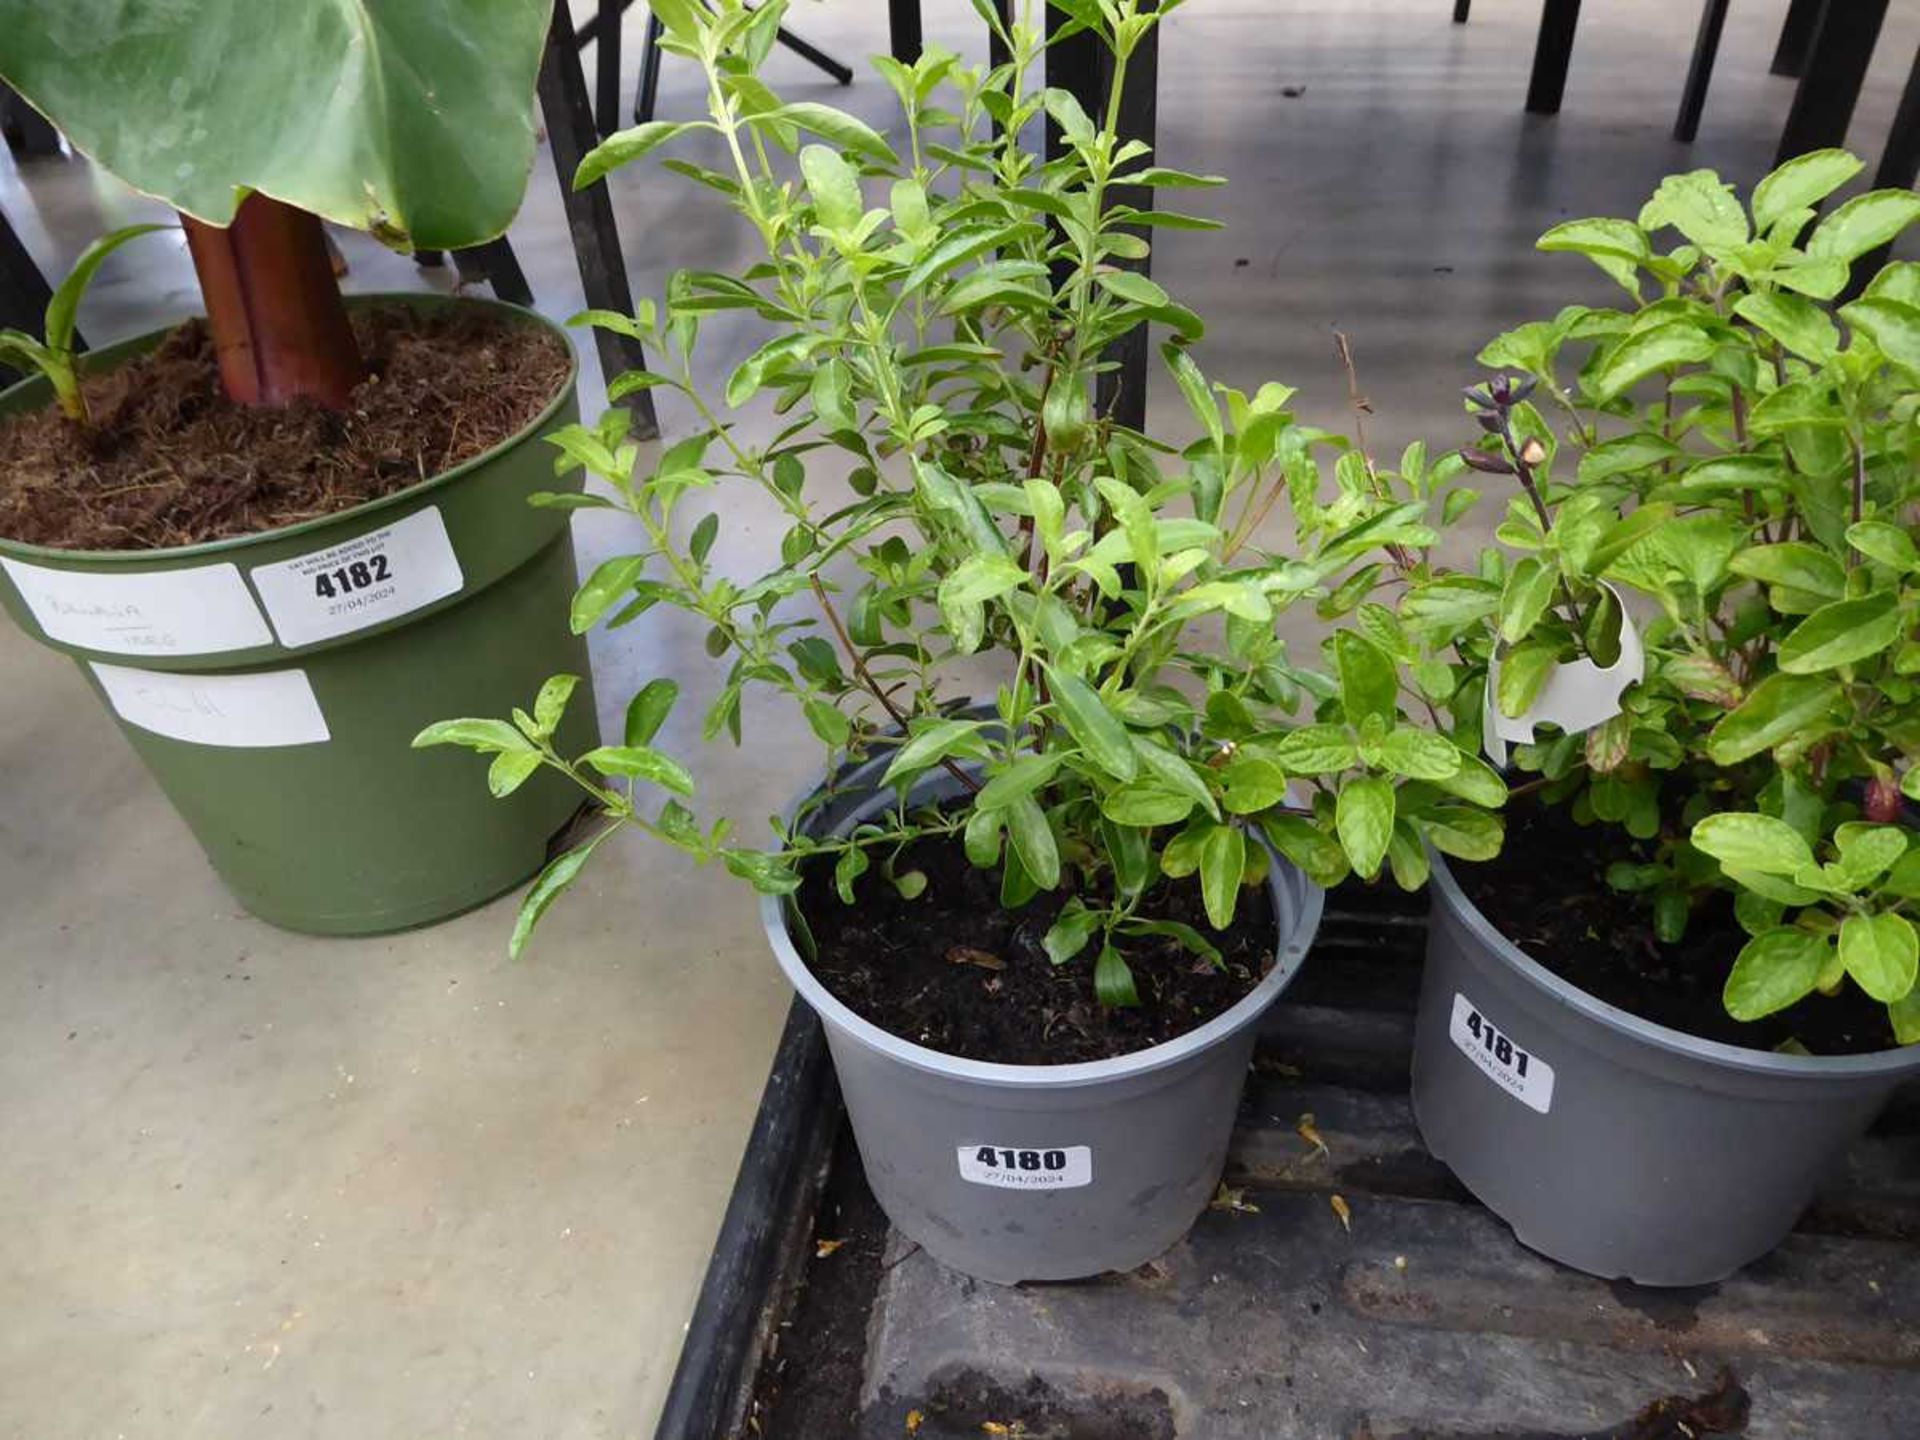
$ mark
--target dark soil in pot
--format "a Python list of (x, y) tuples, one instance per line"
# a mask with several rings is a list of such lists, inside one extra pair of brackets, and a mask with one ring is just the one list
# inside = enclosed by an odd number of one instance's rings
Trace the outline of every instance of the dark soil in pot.
[(1073, 893), (1064, 886), (1010, 912), (999, 904), (999, 871), (974, 868), (958, 840), (941, 837), (915, 842), (895, 862), (896, 874), (919, 869), (929, 880), (924, 893), (909, 901), (875, 870), (858, 881), (854, 905), (845, 905), (834, 888), (831, 862), (810, 866), (798, 899), (818, 949), (808, 966), (835, 998), (888, 1033), (948, 1055), (1000, 1063), (1061, 1065), (1125, 1055), (1178, 1037), (1223, 1014), (1252, 990), (1273, 962), (1278, 941), (1270, 894), (1264, 886), (1243, 887), (1233, 925), (1225, 932), (1212, 930), (1195, 881), (1163, 885), (1148, 894), (1136, 912), (1146, 918), (1188, 924), (1217, 947), (1225, 963), (1217, 968), (1169, 938), (1120, 936), (1117, 945), (1131, 967), (1141, 1006), (1109, 1010), (1096, 1003), (1093, 986), (1094, 944), (1065, 965), (1052, 965), (1041, 941)]
[(355, 390), (351, 409), (336, 413), (305, 402), (278, 409), (237, 405), (224, 396), (205, 322), (186, 322), (148, 354), (85, 380), (93, 423), (83, 430), (51, 407), (0, 420), (0, 537), (61, 549), (132, 550), (171, 547), (252, 534), (338, 512), (407, 488), (488, 451), (529, 425), (566, 381), (570, 364), (563, 345), (545, 330), (475, 306), (374, 304), (350, 312), (370, 377)]
[(1682, 941), (1666, 945), (1655, 936), (1647, 896), (1615, 891), (1604, 880), (1608, 866), (1617, 861), (1645, 863), (1653, 849), (1609, 825), (1578, 826), (1564, 809), (1520, 801), (1509, 808), (1506, 842), (1498, 859), (1480, 864), (1450, 862), (1461, 888), (1477, 908), (1527, 956), (1591, 995), (1638, 1017), (1705, 1039), (1764, 1051), (1794, 1040), (1816, 1055), (1861, 1054), (1896, 1047), (1884, 1009), (1848, 982), (1836, 997), (1816, 996), (1757, 1022), (1737, 1022), (1726, 1013), (1720, 996), (1735, 957), (1748, 938), (1735, 920), (1730, 894), (1713, 894), (1692, 916)]

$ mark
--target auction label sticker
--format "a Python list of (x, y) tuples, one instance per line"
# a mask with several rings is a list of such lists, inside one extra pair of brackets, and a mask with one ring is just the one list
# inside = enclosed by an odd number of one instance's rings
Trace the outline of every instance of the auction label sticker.
[(391, 525), (335, 546), (286, 561), (254, 568), (250, 575), (283, 646), (295, 648), (364, 629), (411, 612), (460, 591), (465, 580), (438, 507), (427, 507)]
[(264, 748), (324, 743), (332, 738), (305, 671), (297, 669), (237, 675), (177, 674), (92, 662), (92, 668), (115, 711), (129, 723), (162, 736), (194, 744), (232, 748)]
[(225, 563), (165, 572), (109, 574), (56, 570), (0, 556), (1, 564), (47, 636), (58, 642), (111, 653), (180, 656), (221, 653), (273, 644), (273, 637), (235, 564)]
[(960, 1145), (957, 1152), (960, 1177), (970, 1183), (1015, 1190), (1040, 1191), (1085, 1187), (1092, 1182), (1091, 1148), (1086, 1145), (1049, 1148), (999, 1147), (988, 1145)]
[(1513, 1043), (1512, 1038), (1492, 1024), (1463, 994), (1455, 993), (1449, 1033), (1456, 1046), (1503, 1089), (1540, 1114), (1547, 1114), (1552, 1106), (1555, 1074), (1551, 1065)]

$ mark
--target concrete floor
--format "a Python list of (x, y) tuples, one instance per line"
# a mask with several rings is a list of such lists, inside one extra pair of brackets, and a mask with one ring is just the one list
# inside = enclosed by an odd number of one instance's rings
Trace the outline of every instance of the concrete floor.
[[(422, 933), (355, 943), (283, 935), (237, 912), (69, 665), (0, 630), (0, 1295), (0, 1435), (17, 1440), (648, 1436), (788, 1000), (741, 887), (637, 843), (606, 853), (517, 967), (502, 955), (511, 901)], [(1299, 385), (1309, 419), (1345, 423), (1331, 328), (1354, 337), (1380, 448), (1463, 438), (1456, 393), (1485, 337), (1610, 288), (1573, 259), (1533, 253), (1539, 231), (1577, 213), (1630, 213), (1665, 171), (1708, 164), (1748, 183), (1766, 168), (1792, 89), (1764, 73), (1786, 0), (1745, 0), (1735, 8), (1699, 143), (1681, 148), (1667, 136), (1695, 25), (1695, 6), (1648, 0), (1589, 7), (1562, 116), (1530, 120), (1520, 112), (1537, 5), (1483, 0), (1467, 28), (1449, 26), (1445, 0), (1197, 0), (1171, 21), (1162, 54), (1161, 158), (1233, 176), (1234, 186), (1194, 202), (1231, 223), (1223, 234), (1170, 235), (1154, 261), (1161, 281), (1215, 325), (1201, 356), (1214, 378), (1249, 388), (1268, 377)], [(49, 271), (62, 271), (91, 235), (153, 209), (78, 162), (0, 163), (0, 202)], [(740, 254), (739, 231), (709, 197), (647, 169), (614, 182), (637, 293), (657, 293), (669, 268)], [(749, 710), (747, 748), (705, 766), (710, 807), (756, 825), (817, 764), (816, 744), (785, 715)], [(607, 718), (641, 678), (671, 672), (692, 692), (666, 744), (699, 760), (690, 718), (714, 682), (694, 627), (652, 618), (594, 644)], [(193, 309), (191, 270), (156, 237), (111, 261), (81, 318), (99, 343)], [(564, 317), (581, 304), (550, 169), (542, 162), (513, 235), (543, 309)], [(1895, 7), (1852, 140), (1875, 158), (1920, 32), (1920, 6)], [(872, 0), (796, 5), (795, 27), (850, 59), (885, 47), (883, 9)], [(846, 93), (784, 54), (768, 76), (790, 98), (823, 98), (884, 122), (887, 92), (866, 74)], [(349, 235), (355, 289), (428, 284), (409, 262)], [(929, 0), (929, 36), (974, 55), (984, 49), (966, 0)], [(710, 326), (708, 365), (720, 374), (754, 341), (750, 328)], [(660, 113), (698, 109), (688, 69), (668, 58)], [(744, 567), (775, 538), (748, 513), (729, 532)], [(617, 533), (589, 523), (577, 533), (584, 561), (608, 552)], [(1160, 394), (1155, 422), (1184, 433), (1184, 416)]]

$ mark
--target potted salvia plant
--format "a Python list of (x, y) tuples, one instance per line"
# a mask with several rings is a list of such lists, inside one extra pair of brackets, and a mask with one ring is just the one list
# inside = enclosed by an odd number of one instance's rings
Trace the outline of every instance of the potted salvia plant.
[[(1277, 384), (1250, 394), (1210, 387), (1184, 347), (1201, 324), (1127, 263), (1148, 253), (1142, 232), (1202, 221), (1115, 203), (1120, 183), (1173, 191), (1217, 182), (1151, 165), (1146, 150), (1060, 92), (1030, 88), (1042, 44), (1035, 4), (1002, 35), (1011, 61), (987, 73), (932, 49), (913, 65), (875, 62), (902, 102), (901, 148), (844, 113), (781, 101), (756, 74), (784, 7), (653, 0), (669, 46), (705, 69), (711, 118), (615, 135), (581, 167), (580, 184), (685, 132), (705, 135), (725, 168), (670, 162), (730, 199), (765, 247), (743, 274), (680, 273), (659, 312), (592, 318), (641, 333), (662, 360), (611, 387), (664, 386), (697, 411), (696, 429), (643, 468), (617, 414), (554, 440), (608, 490), (553, 503), (612, 505), (635, 519), (641, 548), (599, 567), (575, 600), (574, 625), (626, 624), (658, 605), (697, 615), (726, 674), (703, 733), (739, 742), (747, 687), (783, 694), (823, 747), (830, 778), (778, 819), (767, 847), (699, 811), (693, 774), (653, 744), (678, 691), (656, 678), (633, 697), (620, 743), (572, 754), (551, 739), (568, 681), (554, 680), (529, 715), (448, 721), (419, 737), (491, 753), (493, 767), (559, 769), (597, 801), (607, 823), (543, 874), (523, 904), (513, 950), (599, 847), (629, 828), (726, 866), (758, 888), (769, 941), (788, 978), (823, 1018), (867, 1174), (893, 1222), (947, 1263), (994, 1282), (1079, 1276), (1142, 1263), (1178, 1239), (1214, 1192), (1258, 1020), (1297, 972), (1329, 885), (1350, 872), (1423, 880), (1426, 842), (1480, 856), (1497, 849), (1503, 784), (1487, 765), (1399, 712), (1412, 664), (1353, 625), (1328, 644), (1325, 672), (1296, 664), (1274, 632), (1277, 611), (1303, 599), (1337, 612), (1395, 548), (1426, 545), (1429, 473), (1417, 448), (1389, 478), (1344, 441), (1296, 423)], [(1181, 451), (1094, 414), (1090, 393), (1110, 341), (1148, 322), (1176, 332), (1163, 354), (1201, 434)], [(773, 570), (744, 577), (723, 569), (725, 520), (744, 486), (788, 526)], [(695, 342), (705, 315), (748, 311), (771, 331), (712, 396), (694, 381)], [(1120, 0), (1074, 11), (1112, 51), (1116, 91), (1159, 9)], [(1019, 145), (1044, 110), (1066, 137), (1060, 158), (1044, 165)], [(1264, 550), (1260, 523), (1283, 504), (1297, 519), (1298, 553)], [(757, 443), (724, 412), (757, 402), (778, 416)], [(1333, 460), (1337, 494), (1320, 496), (1320, 458)]]
[[(1920, 1072), (1920, 998), (1915, 991), (1920, 855), (1904, 800), (1920, 786), (1920, 653), (1914, 519), (1920, 438), (1920, 268), (1886, 267), (1853, 303), (1840, 303), (1853, 262), (1920, 217), (1920, 196), (1876, 191), (1815, 211), (1862, 168), (1852, 156), (1828, 150), (1788, 162), (1741, 200), (1711, 171), (1669, 177), (1635, 220), (1591, 218), (1555, 227), (1540, 248), (1588, 255), (1633, 298), (1623, 309), (1574, 307), (1501, 336), (1479, 358), (1501, 374), (1467, 394), (1484, 437), (1464, 458), (1510, 488), (1508, 510), (1478, 574), (1445, 578), (1454, 607), (1442, 632), (1493, 660), (1487, 726), (1521, 743), (1507, 850), (1493, 865), (1435, 868), (1435, 917), (1420, 1013), (1414, 1102), (1426, 1142), (1526, 1243), (1590, 1272), (1668, 1286), (1715, 1281), (1776, 1245), (1900, 1081)], [(1435, 605), (1434, 592), (1413, 588), (1402, 608)]]
[(395, 247), (461, 248), (500, 234), (522, 199), (535, 139), (531, 105), (551, 0), (366, 7), (215, 5), (143, 8), (138, 25), (112, 0), (43, 5), (0, 0), (0, 75), (106, 169), (178, 210), (206, 305), (206, 318), (75, 358), (71, 340), (81, 289), (124, 231), (93, 248), (53, 300), (43, 337), (0, 337), (0, 360), (37, 374), (0, 396), (0, 602), (30, 636), (74, 658), (239, 900), (268, 921), (327, 934), (393, 930), (443, 917), (511, 888), (539, 869), (579, 798), (550, 776), (492, 807), (406, 741), (457, 694), (464, 708), (504, 704), (546, 674), (557, 648), (584, 667), (584, 648), (565, 626), (575, 574), (562, 511), (528, 524), (523, 498), (550, 482), (539, 436), (575, 419), (573, 358), (564, 333), (517, 308), (422, 295), (343, 303), (322, 234), (321, 219), (370, 231)]

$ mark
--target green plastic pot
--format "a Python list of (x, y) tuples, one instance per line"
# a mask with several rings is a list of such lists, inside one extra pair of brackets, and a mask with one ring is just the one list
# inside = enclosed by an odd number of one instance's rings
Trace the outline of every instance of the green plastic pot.
[[(0, 540), (0, 603), (28, 634), (75, 660), (241, 905), (272, 924), (313, 934), (377, 934), (439, 921), (506, 892), (537, 872), (581, 798), (563, 778), (544, 771), (503, 802), (475, 783), (472, 757), (449, 750), (411, 750), (410, 739), (430, 722), (460, 715), (496, 716), (526, 705), (551, 673), (589, 674), (585, 643), (567, 623), (576, 578), (565, 510), (529, 508), (529, 494), (581, 483), (556, 480), (545, 435), (577, 418), (573, 364), (562, 388), (526, 428), (492, 451), (398, 493), (328, 517), (245, 537), (171, 549), (117, 552), (57, 550)], [(595, 722), (591, 688), (581, 686), (558, 740), (563, 752), (592, 746)], [(567, 338), (538, 315), (493, 301), (413, 295), (367, 298), (418, 306), (477, 305)], [(0, 393), (0, 414), (48, 404), (48, 385), (36, 378)], [(112, 366), (154, 347), (164, 330), (94, 352), (92, 366)]]

